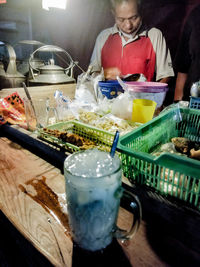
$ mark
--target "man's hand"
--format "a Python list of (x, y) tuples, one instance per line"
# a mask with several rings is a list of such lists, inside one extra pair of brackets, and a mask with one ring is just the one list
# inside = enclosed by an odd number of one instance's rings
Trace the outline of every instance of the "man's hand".
[(168, 84), (171, 78), (169, 77), (164, 77), (166, 78), (162, 78), (161, 80), (158, 81), (162, 83), (167, 83)]
[(121, 72), (118, 68), (114, 67), (112, 68), (110, 68), (104, 69), (104, 76), (106, 80), (116, 80), (116, 77), (119, 76), (119, 77), (121, 76)]

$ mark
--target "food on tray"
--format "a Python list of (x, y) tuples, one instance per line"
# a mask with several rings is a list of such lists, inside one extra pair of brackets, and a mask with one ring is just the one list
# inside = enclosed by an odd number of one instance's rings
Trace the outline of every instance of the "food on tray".
[(82, 137), (76, 134), (67, 132), (68, 131), (62, 131), (45, 128), (43, 128), (43, 132), (51, 136), (53, 136), (61, 140), (61, 141), (69, 143), (79, 147), (81, 149), (86, 149), (91, 148), (96, 146), (96, 143), (92, 141)]
[(152, 153), (154, 156), (158, 156), (165, 152), (166, 152), (178, 155), (187, 156), (194, 159), (200, 160), (200, 144), (199, 142), (195, 142), (183, 137), (173, 137), (175, 138), (171, 138), (171, 142), (160, 145), (162, 146), (158, 149), (160, 150), (155, 151)]
[(175, 146), (176, 150), (184, 154), (188, 154), (188, 153), (190, 149), (190, 143), (191, 143), (189, 139), (182, 137), (175, 137), (171, 139), (172, 142)]
[(172, 142), (168, 142), (170, 143), (163, 144), (160, 149), (161, 151), (166, 152), (175, 153), (176, 151), (174, 144)]
[(172, 138), (172, 142), (174, 143), (176, 150), (182, 153), (187, 155), (188, 157), (200, 160), (200, 143), (192, 141), (186, 138), (180, 137), (175, 137), (177, 138)]
[(124, 134), (132, 130), (133, 129), (126, 121), (122, 120), (120, 120), (116, 121), (110, 118), (106, 117), (103, 118), (95, 123), (95, 127), (102, 129), (106, 131), (108, 131), (112, 133), (115, 133), (117, 129), (121, 134)]
[(181, 153), (177, 152), (176, 148), (175, 150), (175, 145), (171, 142), (167, 143), (166, 143), (162, 145), (161, 146), (158, 151), (153, 152), (153, 153), (154, 156), (158, 156), (165, 152), (166, 152), (178, 155), (184, 155)]
[(104, 116), (99, 115), (94, 112), (82, 110), (80, 111), (79, 112), (79, 119), (80, 121), (88, 124), (95, 127), (111, 133), (115, 133), (117, 129), (119, 131), (121, 135), (123, 135), (135, 129), (141, 125), (141, 123), (133, 122), (128, 122), (111, 114), (108, 114)]
[(93, 122), (99, 119), (100, 119), (101, 116), (99, 115), (94, 112), (82, 110), (80, 110), (79, 113), (79, 120), (85, 123), (89, 123), (87, 124), (93, 125)]

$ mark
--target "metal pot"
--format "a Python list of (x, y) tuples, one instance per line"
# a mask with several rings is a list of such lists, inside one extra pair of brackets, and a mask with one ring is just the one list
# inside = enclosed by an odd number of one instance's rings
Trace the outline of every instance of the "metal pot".
[(21, 87), (22, 86), (22, 82), (25, 82), (25, 78), (26, 79), (24, 75), (17, 71), (16, 64), (16, 55), (14, 50), (12, 46), (9, 44), (5, 42), (3, 42), (5, 46), (7, 49), (9, 57), (8, 60), (8, 65), (6, 71), (4, 65), (1, 61), (0, 68), (0, 89), (7, 88)]
[[(19, 41), (14, 47), (16, 48), (18, 46), (22, 47), (29, 46), (29, 47), (31, 50), (28, 56), (28, 59), (27, 57), (20, 59), (21, 58), (17, 58), (16, 63), (17, 61), (17, 70), (22, 74), (28, 78), (29, 75), (30, 77), (29, 64), (29, 58), (32, 51), (33, 53), (33, 47), (39, 47), (44, 45), (45, 44), (39, 41), (33, 40), (21, 40), (23, 41)], [(46, 64), (44, 62), (43, 60), (38, 58), (34, 58), (32, 63), (34, 67), (38, 67)]]
[[(66, 51), (59, 47), (51, 45), (47, 45), (39, 48), (34, 51), (31, 55), (29, 60), (29, 64), (32, 77), (29, 80), (29, 86), (34, 85), (32, 86), (39, 85), (43, 85), (60, 84), (73, 83), (76, 81), (73, 77), (73, 69), (75, 65), (75, 63), (72, 59), (71, 57)], [(56, 53), (61, 52), (66, 54), (69, 61), (67, 68), (63, 68), (59, 66), (55, 65), (54, 59), (52, 58), (48, 60), (47, 65), (43, 66), (35, 67), (33, 63), (35, 53), (39, 51), (42, 52), (49, 52)]]

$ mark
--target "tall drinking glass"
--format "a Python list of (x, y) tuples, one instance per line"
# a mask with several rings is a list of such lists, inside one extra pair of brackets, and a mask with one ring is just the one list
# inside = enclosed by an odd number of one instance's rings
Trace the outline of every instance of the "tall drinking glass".
[(91, 149), (85, 151), (77, 152), (67, 157), (64, 163), (64, 172), (66, 184), (66, 195), (70, 226), (73, 239), (76, 244), (84, 249), (92, 251), (103, 249), (112, 242), (113, 237), (120, 239), (130, 239), (137, 230), (140, 222), (141, 212), (141, 205), (136, 195), (126, 192), (131, 197), (130, 206), (134, 208), (132, 209), (134, 217), (130, 231), (120, 230), (116, 225), (121, 196), (123, 195), (122, 185), (122, 172), (120, 159), (116, 155), (113, 159), (109, 153), (95, 149)]
[(28, 129), (32, 131), (36, 130), (37, 128), (41, 128), (45, 127), (50, 124), (51, 124), (52, 119), (54, 119), (54, 124), (57, 120), (57, 115), (56, 110), (55, 108), (50, 106), (50, 99), (47, 97), (41, 97), (37, 96), (39, 97), (32, 97), (32, 106), (29, 99), (25, 97), (23, 98), (25, 109), (25, 113), (27, 124)]

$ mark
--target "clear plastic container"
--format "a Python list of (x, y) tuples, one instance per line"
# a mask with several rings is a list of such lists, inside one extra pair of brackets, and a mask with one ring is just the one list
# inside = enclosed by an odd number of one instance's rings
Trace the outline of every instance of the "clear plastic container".
[(129, 92), (129, 93), (133, 98), (134, 99), (148, 99), (156, 102), (157, 104), (157, 108), (161, 107), (165, 99), (167, 91), (168, 91), (168, 86), (166, 83), (154, 82), (125, 82), (126, 87)]

